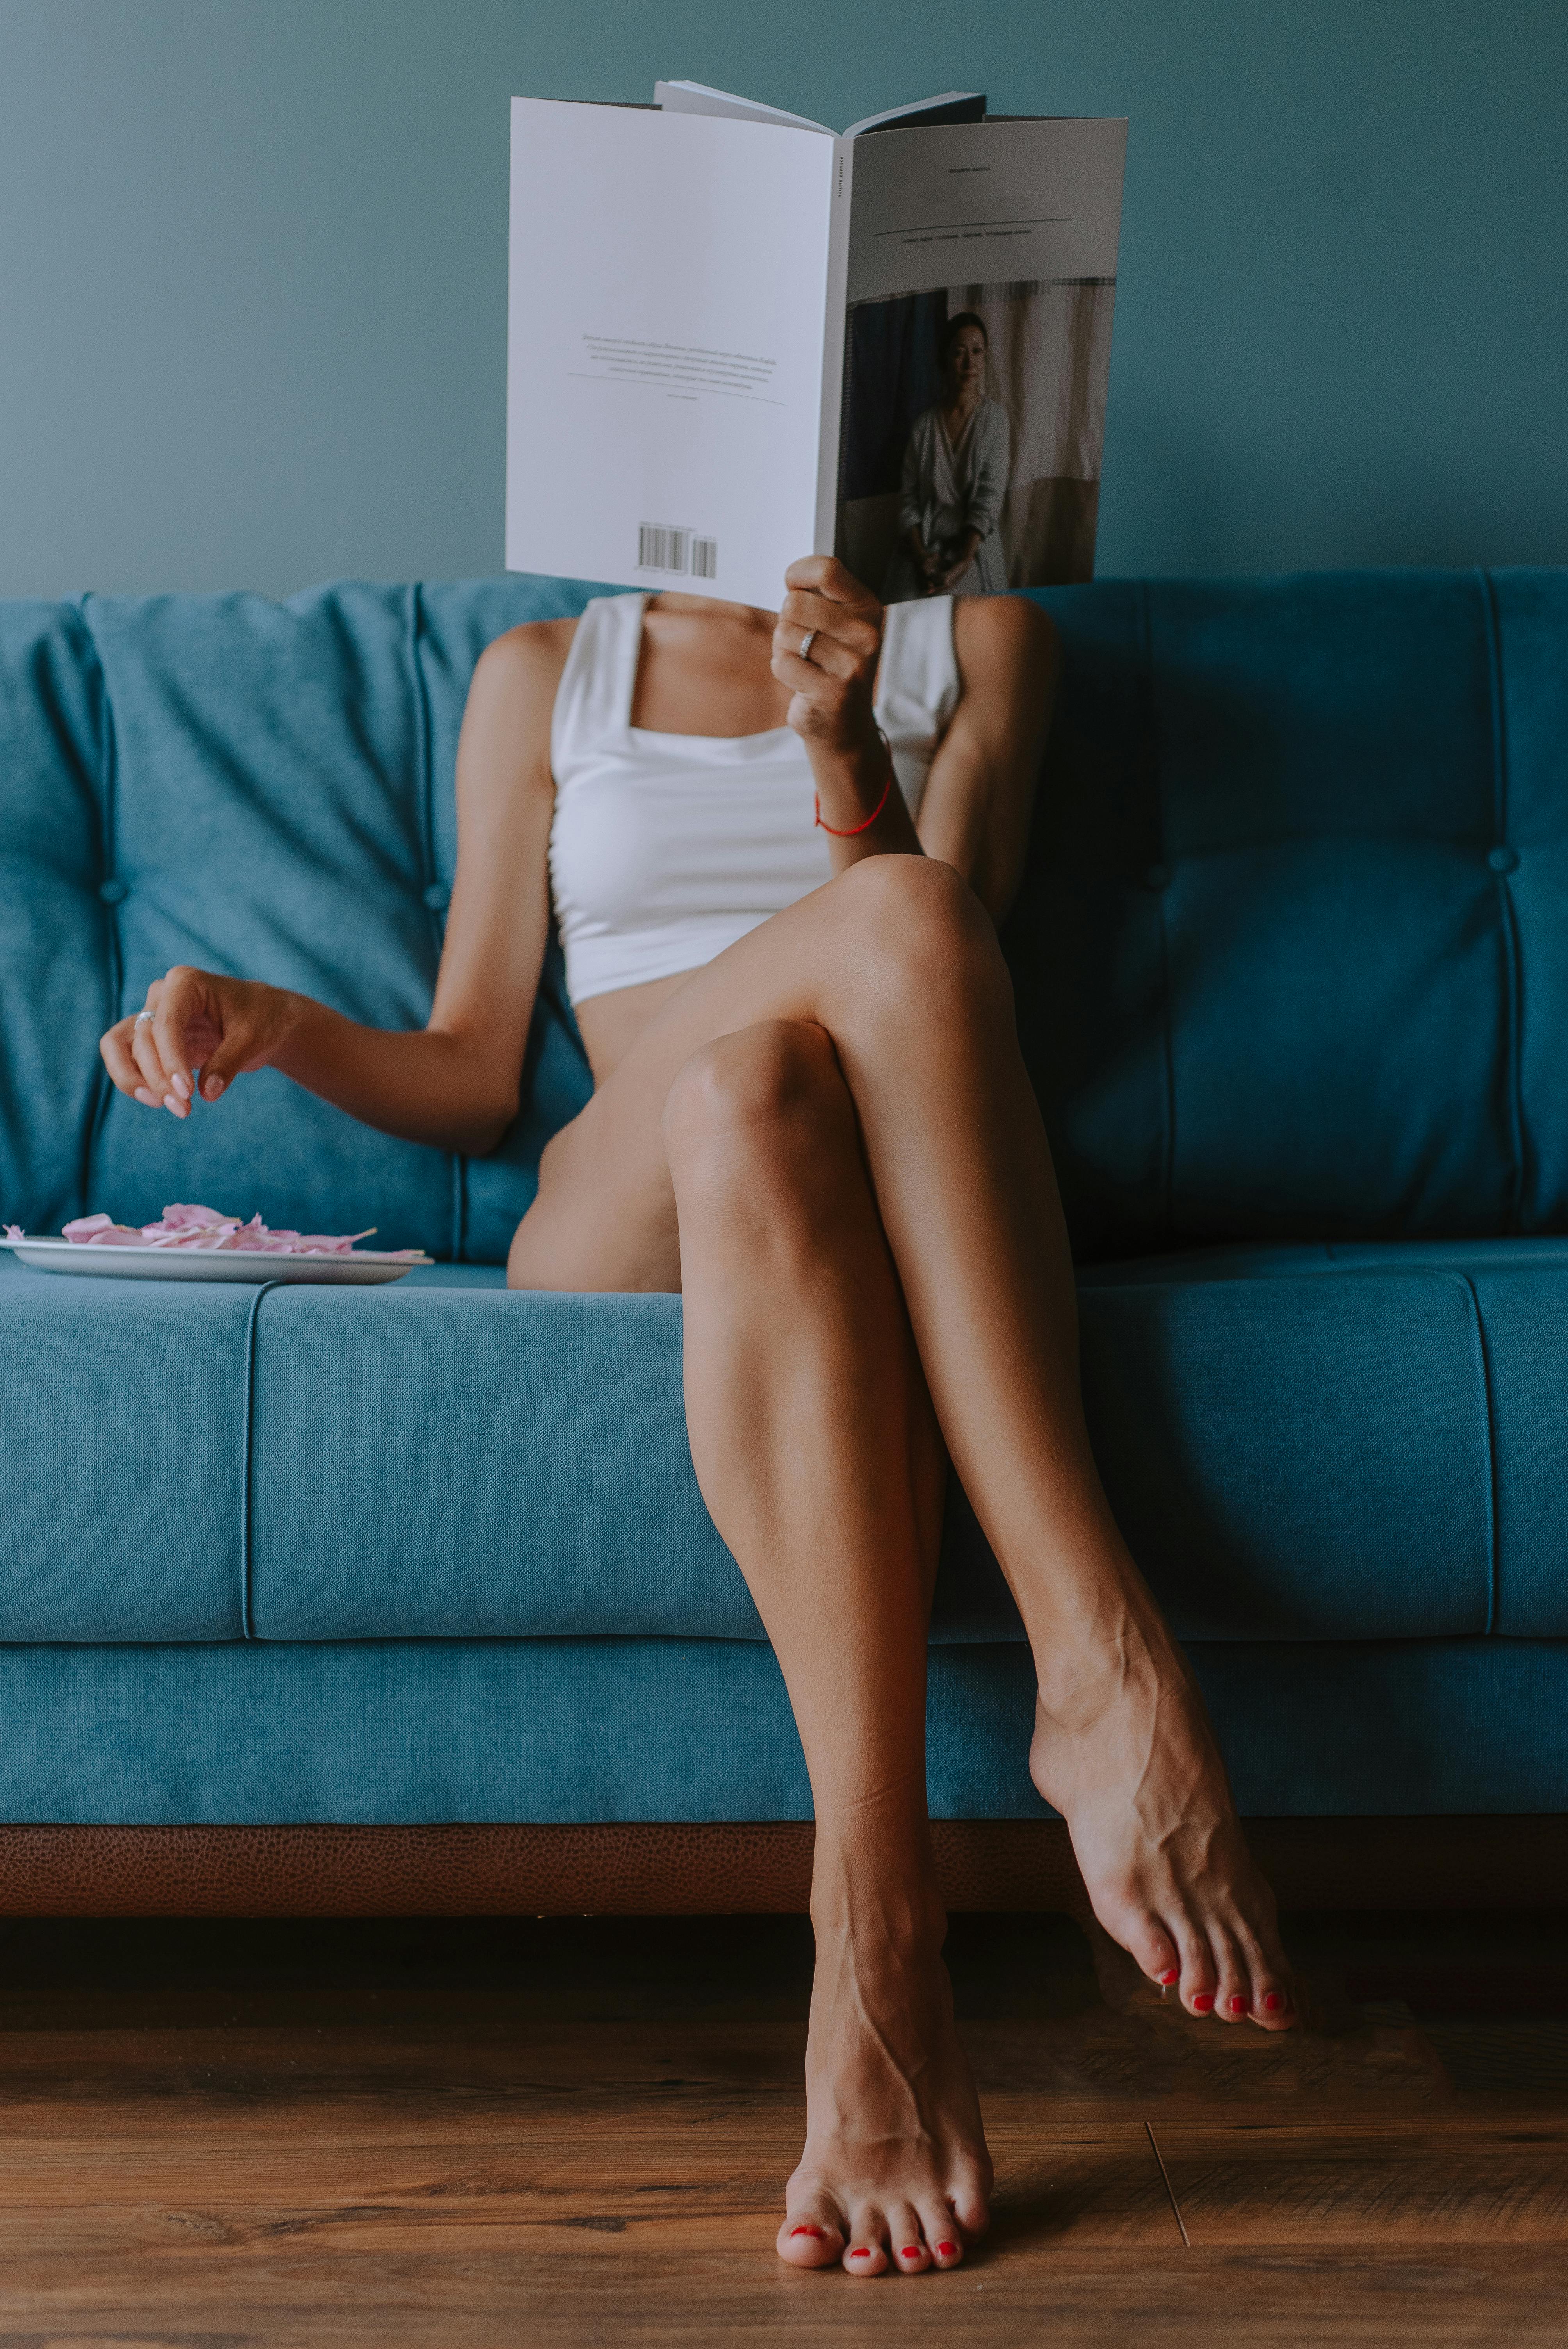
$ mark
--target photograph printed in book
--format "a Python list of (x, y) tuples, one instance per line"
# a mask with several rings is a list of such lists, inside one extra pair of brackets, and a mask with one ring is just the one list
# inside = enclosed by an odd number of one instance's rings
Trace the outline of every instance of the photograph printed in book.
[(837, 554), (885, 602), (1086, 581), (1092, 578), (1116, 280), (1108, 275), (950, 285), (851, 303), (848, 313)]

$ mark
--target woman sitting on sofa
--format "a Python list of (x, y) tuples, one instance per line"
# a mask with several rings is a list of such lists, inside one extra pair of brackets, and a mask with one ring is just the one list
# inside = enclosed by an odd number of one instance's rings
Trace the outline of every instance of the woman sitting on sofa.
[(1249, 1859), (1194, 1682), (1123, 1544), (1100, 1486), (1080, 1410), (1073, 1278), (1046, 1135), (1020, 1053), (995, 926), (1018, 881), (1057, 659), (1049, 622), (1024, 599), (939, 597), (882, 608), (832, 559), (793, 564), (779, 615), (686, 595), (615, 596), (497, 639), (477, 665), (458, 752), (459, 861), (434, 1009), (422, 1032), (376, 1031), (273, 987), (177, 968), (102, 1042), (119, 1090), (183, 1119), (245, 1072), (268, 1064), (373, 1126), (446, 1149), (488, 1153), (517, 1114), (524, 1048), (553, 908), (595, 1093), (543, 1154), (538, 1196), (512, 1240), (508, 1278), (521, 1288), (681, 1292), (687, 1427), (702, 1494), (754, 1595), (786, 1680), (814, 1792), (816, 1968), (807, 2060), (808, 2135), (778, 2240), (786, 2260), (866, 2275), (951, 2267), (986, 2220), (991, 2171), (975, 2095), (954, 2024), (925, 1799), (925, 1663), (944, 1482), (951, 1460), (1016, 1596), (1038, 1673), (1030, 1767), (1041, 1795), (1063, 1815), (1099, 1920), (1190, 2013), (1282, 2029), (1295, 2019), (1270, 1895)]

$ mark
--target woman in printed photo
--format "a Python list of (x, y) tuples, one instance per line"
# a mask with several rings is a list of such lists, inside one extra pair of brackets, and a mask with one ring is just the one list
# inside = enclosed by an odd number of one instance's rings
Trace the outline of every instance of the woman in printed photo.
[(903, 460), (898, 539), (884, 585), (884, 601), (893, 603), (918, 596), (996, 593), (1007, 585), (1007, 570), (999, 525), (1010, 472), (1010, 423), (1006, 409), (985, 393), (989, 339), (984, 321), (970, 310), (947, 319), (939, 343), (942, 387), (938, 401), (915, 419)]

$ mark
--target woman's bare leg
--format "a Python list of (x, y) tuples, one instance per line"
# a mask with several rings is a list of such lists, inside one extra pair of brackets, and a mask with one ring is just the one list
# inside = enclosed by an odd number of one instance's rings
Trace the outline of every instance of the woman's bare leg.
[(1294, 2018), (1270, 1895), (1245, 1852), (1220, 1758), (1190, 1673), (1124, 1546), (1099, 1485), (1081, 1411), (1072, 1272), (1048, 1147), (1016, 1040), (1009, 982), (989, 920), (959, 876), (934, 860), (891, 855), (864, 862), (761, 926), (694, 976), (666, 1003), (583, 1113), (547, 1151), (540, 1198), (514, 1241), (510, 1278), (524, 1287), (645, 1288), (678, 1287), (680, 1236), (661, 1120), (680, 1067), (707, 1042), (773, 1019), (818, 1024), (828, 1031), (857, 1113), (868, 1169), (944, 1444), (1017, 1600), (1038, 1671), (1039, 1701), (1031, 1764), (1040, 1791), (1066, 1816), (1097, 1917), (1153, 1979), (1176, 1978), (1188, 2010), (1283, 2028)]
[(860, 2276), (955, 2265), (965, 2235), (984, 2227), (991, 2175), (975, 2095), (955, 2031), (941, 1948), (945, 1924), (934, 1878), (925, 1794), (926, 1644), (946, 1466), (885, 1241), (861, 1163), (852, 1105), (823, 1029), (776, 1021), (701, 1049), (675, 1079), (663, 1121), (680, 1232), (687, 1423), (699, 1484), (715, 1522), (744, 1571), (783, 1671), (811, 1780), (816, 1826), (811, 1907), (817, 1952), (807, 2064), (808, 2142), (787, 2191), (779, 2253), (804, 2266), (842, 2262)]

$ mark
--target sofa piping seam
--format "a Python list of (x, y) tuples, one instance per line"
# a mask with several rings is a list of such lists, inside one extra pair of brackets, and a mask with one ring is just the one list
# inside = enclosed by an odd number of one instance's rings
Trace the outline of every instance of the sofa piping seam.
[[(436, 854), (430, 709), (420, 648), (424, 632), (422, 583), (411, 582), (407, 589), (407, 636), (409, 674), (415, 717), (416, 788), (419, 810), (420, 855), (426, 891), (438, 880)], [(462, 1260), (466, 1224), (467, 1161), (458, 1153), (448, 1153), (450, 1182), (449, 1219), (449, 1256), (454, 1262)], [(428, 905), (428, 920), (438, 957), (443, 938), (439, 910)]]
[(246, 1642), (255, 1640), (253, 1608), (253, 1496), (254, 1376), (257, 1324), (261, 1304), (265, 1296), (282, 1284), (273, 1279), (256, 1285), (247, 1317), (244, 1347), (244, 1373), (242, 1423), (240, 1590), (242, 1637)]
[[(1513, 1159), (1510, 1221), (1513, 1232), (1522, 1229), (1526, 1146), (1522, 1083), (1522, 975), (1515, 910), (1506, 872), (1494, 874), (1506, 985), (1507, 1088), (1510, 1138)], [(1508, 825), (1508, 742), (1503, 693), (1501, 630), (1494, 581), (1489, 569), (1479, 574), (1486, 607), (1491, 726), (1493, 810), (1495, 845), (1505, 846)]]
[[(98, 730), (99, 844), (100, 884), (114, 873), (118, 769), (117, 740), (112, 701), (103, 661), (87, 616), (88, 592), (72, 599), (68, 607), (85, 642), (98, 682), (100, 721)], [(114, 1090), (101, 1059), (96, 1074), (92, 1110), (86, 1121), (78, 1167), (79, 1213), (93, 1212), (89, 1193), (92, 1167)], [(125, 973), (119, 918), (113, 905), (102, 906), (108, 939), (108, 1025), (121, 1017)]]
[(1485, 1420), (1489, 1488), (1489, 1537), (1486, 1617), (1481, 1636), (1493, 1637), (1497, 1613), (1498, 1589), (1499, 1511), (1495, 1407), (1491, 1365), (1479, 1296), (1471, 1276), (1458, 1271), (1451, 1276), (1462, 1285), (1470, 1303), (1480, 1371)]

